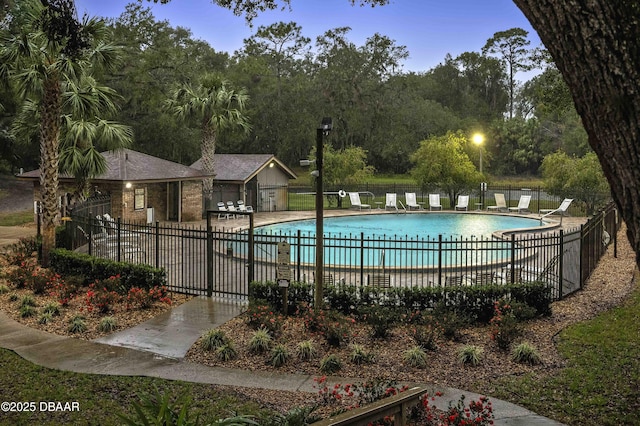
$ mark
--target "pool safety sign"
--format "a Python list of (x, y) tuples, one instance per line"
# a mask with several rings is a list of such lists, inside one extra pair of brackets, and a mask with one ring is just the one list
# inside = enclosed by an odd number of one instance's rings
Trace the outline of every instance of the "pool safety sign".
[(288, 287), (291, 280), (290, 257), (290, 245), (287, 241), (283, 241), (278, 244), (277, 262), (276, 269), (276, 279), (278, 283), (279, 287)]

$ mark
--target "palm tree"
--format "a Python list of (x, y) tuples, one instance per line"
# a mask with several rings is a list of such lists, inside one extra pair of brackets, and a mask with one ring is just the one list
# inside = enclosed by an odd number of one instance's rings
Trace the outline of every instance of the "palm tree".
[[(108, 114), (114, 112), (113, 91), (97, 85), (91, 74), (96, 69), (111, 69), (117, 62), (119, 48), (104, 41), (108, 33), (103, 21), (85, 17), (80, 24), (76, 18), (75, 8), (72, 0), (29, 0), (18, 3), (9, 15), (11, 22), (3, 28), (0, 34), (0, 76), (12, 82), (21, 98), (26, 100), (22, 111), (13, 128), (25, 130), (29, 123), (37, 122), (40, 146), (40, 177), (42, 209), (42, 264), (48, 267), (50, 250), (55, 247), (55, 229), (58, 219), (58, 178), (60, 163), (61, 134), (65, 151), (62, 166), (71, 172), (85, 171), (88, 177), (104, 170), (104, 160), (100, 161), (93, 145), (106, 137), (111, 147), (129, 143), (131, 139), (131, 130), (97, 118), (101, 112)], [(84, 169), (73, 167), (83, 163)]]
[(218, 134), (222, 130), (241, 127), (246, 133), (251, 129), (247, 117), (243, 114), (248, 97), (244, 89), (234, 90), (231, 86), (230, 82), (215, 74), (206, 74), (201, 79), (197, 87), (193, 87), (189, 84), (185, 84), (175, 90), (171, 99), (167, 100), (167, 108), (182, 120), (194, 119), (199, 120), (202, 133), (201, 153), (202, 159), (202, 170), (209, 176), (203, 180), (203, 191), (208, 202), (212, 199), (213, 181), (215, 175), (213, 162)]

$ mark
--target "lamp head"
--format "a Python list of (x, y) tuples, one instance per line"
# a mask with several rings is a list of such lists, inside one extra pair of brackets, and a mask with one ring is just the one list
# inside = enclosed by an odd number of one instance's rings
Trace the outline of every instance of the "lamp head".
[(321, 128), (325, 134), (328, 134), (332, 129), (332, 119), (329, 117), (324, 117), (322, 120), (320, 129)]
[(474, 144), (478, 145), (482, 145), (484, 142), (485, 138), (483, 134), (479, 133), (475, 133), (472, 137), (472, 140)]

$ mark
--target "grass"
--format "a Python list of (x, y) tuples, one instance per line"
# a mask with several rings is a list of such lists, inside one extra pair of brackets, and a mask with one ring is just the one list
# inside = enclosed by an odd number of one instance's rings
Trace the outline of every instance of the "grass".
[(191, 398), (193, 415), (200, 413), (202, 418), (210, 420), (229, 417), (231, 411), (266, 419), (274, 414), (252, 402), (246, 402), (227, 391), (223, 392), (211, 385), (173, 381), (144, 377), (108, 376), (74, 373), (49, 369), (32, 364), (9, 350), (0, 349), (0, 365), (2, 369), (2, 396), (4, 401), (46, 401), (79, 402), (80, 411), (73, 412), (53, 412), (41, 411), (18, 413), (14, 412), (2, 413), (1, 424), (31, 424), (46, 425), (79, 424), (121, 425), (123, 421), (117, 417), (117, 413), (134, 416), (133, 402), (140, 402), (139, 395), (152, 393), (157, 389), (169, 395), (172, 400), (178, 400), (180, 396), (187, 395)]
[(25, 224), (33, 222), (34, 218), (33, 210), (24, 210), (26, 211), (7, 213), (0, 213), (0, 226), (16, 226)]
[(592, 320), (569, 327), (560, 336), (559, 349), (568, 361), (568, 366), (549, 377), (530, 375), (502, 380), (492, 384), (494, 396), (522, 405), (537, 413), (570, 425), (605, 425), (640, 424), (640, 343), (640, 289), (636, 289), (631, 298), (623, 305), (600, 315)]

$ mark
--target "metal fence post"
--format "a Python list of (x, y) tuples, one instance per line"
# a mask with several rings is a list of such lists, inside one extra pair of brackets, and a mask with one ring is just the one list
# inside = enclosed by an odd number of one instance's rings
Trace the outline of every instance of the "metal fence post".
[(208, 211), (207, 214), (206, 236), (207, 256), (206, 254), (207, 268), (207, 297), (212, 297), (213, 289), (213, 233), (211, 223), (211, 212)]
[(558, 273), (559, 279), (559, 290), (558, 300), (563, 300), (563, 281), (564, 247), (564, 230), (560, 228), (559, 237), (560, 238), (559, 245), (559, 263), (558, 265), (559, 269)]

